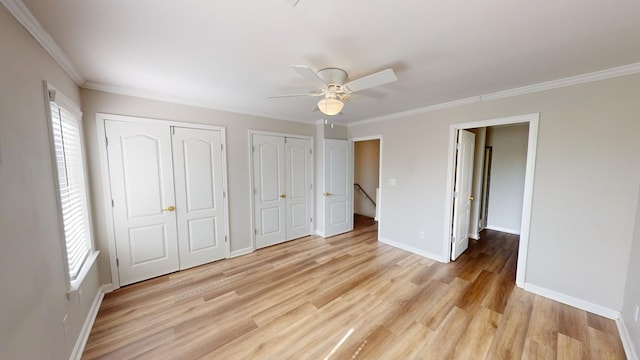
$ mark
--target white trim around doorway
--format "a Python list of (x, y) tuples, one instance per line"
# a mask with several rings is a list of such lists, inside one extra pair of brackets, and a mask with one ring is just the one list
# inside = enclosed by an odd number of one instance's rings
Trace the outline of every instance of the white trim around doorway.
[(453, 198), (455, 149), (456, 137), (457, 130), (513, 124), (524, 123), (529, 124), (528, 144), (524, 187), (523, 206), (518, 254), (518, 258), (516, 274), (516, 286), (524, 288), (525, 284), (531, 214), (537, 145), (538, 131), (540, 113), (529, 114), (463, 123), (454, 124), (450, 125), (449, 138), (448, 165), (446, 200), (446, 209), (444, 239), (444, 251), (443, 256), (449, 263), (451, 248), (451, 231), (453, 218), (452, 213)]

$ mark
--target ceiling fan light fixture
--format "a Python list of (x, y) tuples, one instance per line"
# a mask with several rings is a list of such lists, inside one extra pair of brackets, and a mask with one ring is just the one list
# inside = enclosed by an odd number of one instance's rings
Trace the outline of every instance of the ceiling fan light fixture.
[(332, 116), (337, 114), (341, 112), (344, 106), (343, 102), (337, 99), (333, 98), (324, 98), (319, 101), (317, 105), (320, 111), (326, 115)]

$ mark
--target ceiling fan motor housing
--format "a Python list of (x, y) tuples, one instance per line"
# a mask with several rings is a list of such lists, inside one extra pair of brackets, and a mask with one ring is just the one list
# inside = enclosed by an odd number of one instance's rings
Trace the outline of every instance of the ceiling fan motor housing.
[(326, 84), (331, 85), (342, 85), (346, 83), (347, 78), (347, 74), (344, 70), (337, 68), (327, 68), (317, 71), (317, 76), (321, 78)]

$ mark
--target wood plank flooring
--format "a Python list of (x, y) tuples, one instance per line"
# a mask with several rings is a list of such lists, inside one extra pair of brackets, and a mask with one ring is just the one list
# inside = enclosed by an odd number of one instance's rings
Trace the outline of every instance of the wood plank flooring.
[(357, 217), (354, 232), (327, 239), (311, 236), (257, 251), (251, 254), (210, 264), (125, 287), (106, 294), (83, 354), (83, 359), (541, 359), (626, 359), (615, 322), (524, 291), (514, 285), (518, 236), (484, 230), (481, 241), (471, 241), (469, 250), (454, 263), (442, 264), (377, 242), (377, 225), (372, 219)]

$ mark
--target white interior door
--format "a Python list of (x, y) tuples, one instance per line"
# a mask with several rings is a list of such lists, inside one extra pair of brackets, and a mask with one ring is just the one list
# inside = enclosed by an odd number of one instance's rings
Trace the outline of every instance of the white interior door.
[(323, 194), (325, 214), (325, 223), (324, 236), (328, 237), (347, 232), (353, 230), (353, 151), (353, 142), (342, 140), (324, 139), (325, 183), (325, 190)]
[(113, 204), (113, 214), (120, 285), (125, 285), (175, 271), (179, 269), (178, 249), (176, 241), (176, 226), (173, 174), (171, 156), (171, 138), (167, 126), (131, 123), (116, 121), (106, 121), (105, 125), (108, 144), (107, 148)]
[(455, 177), (453, 218), (451, 259), (454, 260), (468, 248), (469, 230), (469, 226), (471, 203), (474, 199), (471, 195), (473, 168), (475, 141), (475, 134), (465, 130), (459, 130), (457, 144)]
[(176, 213), (178, 225), (178, 240), (180, 269), (184, 269), (226, 258), (226, 250), (223, 175), (223, 160), (222, 137), (221, 131), (189, 128), (174, 127), (172, 139), (173, 145), (173, 158), (176, 204)]
[(307, 139), (285, 138), (285, 161), (286, 229), (286, 239), (289, 240), (299, 238), (311, 234), (311, 224), (312, 168), (311, 141)]
[(254, 134), (252, 139), (253, 153), (253, 159), (255, 226), (255, 234), (256, 248), (261, 248), (277, 244), (286, 241), (286, 221), (285, 217), (286, 205), (286, 199), (284, 171), (285, 155), (284, 137)]

